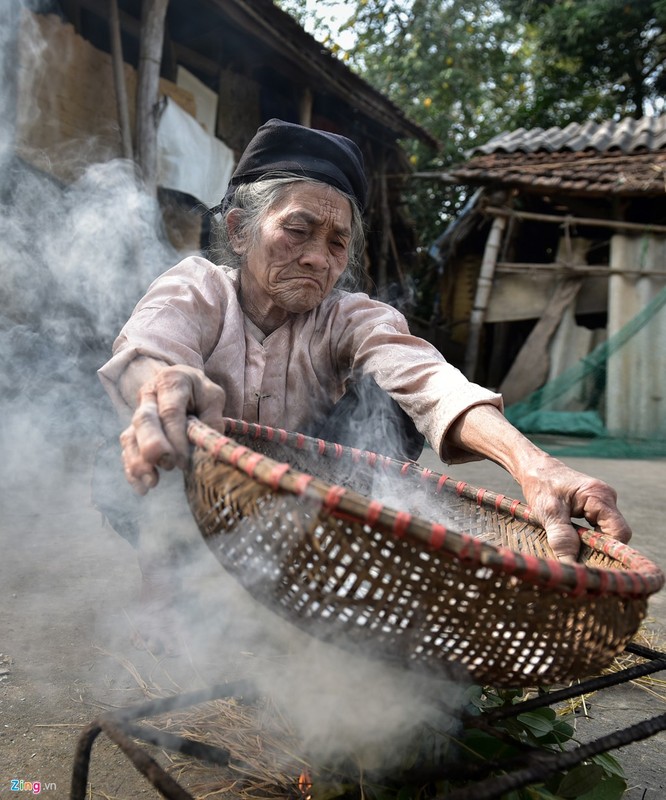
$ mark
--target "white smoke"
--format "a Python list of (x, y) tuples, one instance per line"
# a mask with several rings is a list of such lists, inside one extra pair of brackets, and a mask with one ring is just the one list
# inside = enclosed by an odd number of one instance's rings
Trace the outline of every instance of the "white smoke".
[[(16, 6), (7, 2), (0, 4), (1, 91), (0, 96), (0, 426), (0, 483), (7, 492), (20, 485), (34, 487), (34, 501), (39, 503), (47, 484), (57, 497), (59, 481), (90, 480), (95, 449), (103, 438), (117, 436), (119, 427), (95, 373), (109, 356), (112, 340), (151, 280), (179, 258), (164, 236), (158, 203), (140, 189), (133, 165), (121, 159), (87, 165), (77, 181), (67, 186), (15, 156), (14, 139)], [(399, 671), (312, 643), (259, 609), (231, 584), (200, 540), (184, 503), (181, 476), (167, 476), (151, 504), (159, 510), (147, 525), (149, 547), (156, 553), (165, 546), (190, 549), (183, 573), (189, 584), (189, 601), (179, 612), (187, 627), (189, 655), (213, 683), (216, 677), (210, 666), (221, 647), (229, 655), (250, 649), (290, 655), (287, 667), (262, 671), (261, 686), (289, 709), (309, 750), (322, 760), (366, 752), (369, 763), (379, 767), (377, 752), (391, 753), (405, 745), (419, 724), (445, 724), (432, 699), (444, 691), (445, 682)], [(447, 701), (456, 704), (459, 690), (447, 686)], [(32, 42), (33, 53), (39, 53), (43, 42)], [(64, 559), (72, 557), (63, 541)], [(38, 613), (54, 614), (57, 609), (47, 608)], [(87, 152), (83, 141), (79, 153)]]

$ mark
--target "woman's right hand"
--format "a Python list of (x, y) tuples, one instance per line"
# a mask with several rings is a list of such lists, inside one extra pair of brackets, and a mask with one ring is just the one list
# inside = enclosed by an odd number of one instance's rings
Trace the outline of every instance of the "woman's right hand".
[(194, 413), (205, 423), (218, 430), (223, 430), (224, 390), (206, 377), (202, 371), (183, 365), (161, 367), (138, 390), (138, 402), (130, 424), (120, 436), (126, 478), (139, 494), (145, 494), (159, 482), (158, 467), (169, 470), (175, 467), (185, 468), (189, 455), (189, 443), (186, 430), (188, 413)]

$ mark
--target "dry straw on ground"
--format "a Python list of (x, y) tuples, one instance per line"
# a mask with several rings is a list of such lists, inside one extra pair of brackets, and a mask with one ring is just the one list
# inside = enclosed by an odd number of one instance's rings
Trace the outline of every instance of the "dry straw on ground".
[[(295, 732), (286, 715), (267, 697), (249, 705), (232, 698), (211, 701), (177, 712), (173, 712), (149, 719), (144, 723), (158, 730), (176, 734), (226, 750), (231, 754), (228, 767), (212, 766), (190, 757), (161, 750), (158, 759), (172, 776), (198, 800), (279, 800), (308, 800), (310, 787), (298, 786), (301, 775), (318, 775), (329, 787), (334, 776), (328, 776), (305, 758), (306, 748)], [(121, 665), (130, 673), (145, 696), (154, 699), (178, 689), (176, 682), (165, 672), (170, 692), (143, 677), (131, 662), (120, 660)], [(659, 702), (666, 703), (666, 680), (648, 676), (632, 682), (638, 687), (654, 696)], [(664, 643), (649, 626), (645, 625), (634, 640), (637, 644), (663, 651)], [(585, 695), (561, 705), (557, 711), (564, 716), (575, 712), (586, 714), (586, 704), (592, 695)], [(615, 672), (644, 661), (640, 657), (625, 653), (615, 659), (608, 671)], [(358, 783), (362, 783), (362, 771), (359, 769)]]

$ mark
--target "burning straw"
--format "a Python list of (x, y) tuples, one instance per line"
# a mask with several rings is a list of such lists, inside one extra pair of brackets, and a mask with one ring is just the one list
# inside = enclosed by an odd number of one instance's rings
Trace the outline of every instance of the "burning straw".
[(166, 754), (170, 763), (168, 770), (174, 778), (184, 783), (198, 800), (231, 797), (243, 800), (268, 800), (289, 797), (304, 800), (305, 794), (299, 783), (299, 776), (309, 772), (307, 763), (297, 755), (302, 746), (289, 723), (269, 699), (265, 698), (252, 705), (245, 705), (232, 699), (214, 700), (190, 710), (169, 714), (150, 723), (156, 730), (179, 734), (193, 741), (205, 743), (226, 750), (230, 753), (229, 767), (213, 767), (180, 754)]
[[(241, 697), (219, 698), (142, 719), (141, 726), (159, 733), (171, 734), (227, 752), (229, 756), (228, 766), (210, 765), (187, 754), (161, 749), (158, 760), (166, 771), (198, 800), (232, 797), (239, 800), (270, 800), (284, 797), (299, 800), (364, 794), (363, 787), (369, 788), (386, 776), (386, 763), (376, 758), (377, 752), (387, 755), (386, 743), (378, 743), (378, 751), (371, 746), (363, 753), (357, 752), (323, 761), (291, 719), (289, 707), (280, 706), (266, 693), (247, 700)], [(391, 750), (388, 760), (392, 768), (401, 771), (420, 763), (425, 752), (428, 759), (439, 759), (451, 740), (449, 734), (424, 723), (415, 726), (398, 760), (406, 763), (397, 765)], [(181, 688), (165, 668), (166, 662), (155, 659), (155, 670), (147, 681), (133, 662), (104, 653), (114, 658), (131, 676), (144, 696), (153, 700), (181, 693)], [(169, 691), (156, 684), (155, 677), (162, 669)], [(260, 665), (256, 662), (243, 667), (242, 672), (246, 675)]]
[[(366, 775), (362, 761), (322, 765), (308, 755), (308, 747), (288, 716), (270, 697), (264, 695), (250, 702), (232, 698), (216, 699), (179, 711), (173, 711), (145, 720), (143, 724), (157, 731), (178, 735), (229, 752), (229, 764), (225, 767), (208, 765), (190, 756), (163, 750), (162, 763), (170, 774), (198, 800), (229, 798), (241, 800), (271, 800), (281, 798), (300, 800), (347, 796), (364, 797), (366, 792), (373, 797), (378, 774)], [(402, 755), (405, 763), (396, 767), (415, 778), (420, 771), (423, 742), (434, 737), (424, 724), (420, 741), (414, 741)], [(122, 659), (121, 663), (133, 677), (144, 694), (152, 698), (171, 693), (178, 688), (176, 682), (165, 672), (170, 685), (170, 693), (143, 679), (137, 667)], [(440, 768), (454, 753), (458, 737), (450, 732), (437, 731)], [(558, 718), (565, 717), (575, 725), (575, 711), (586, 713), (585, 704), (591, 694), (557, 706)], [(662, 701), (666, 701), (666, 681), (647, 676), (634, 683)], [(663, 643), (655, 632), (644, 626), (633, 642), (657, 650), (663, 650)], [(637, 656), (622, 654), (608, 671), (614, 672), (636, 663)], [(431, 759), (421, 778), (423, 783), (429, 783), (424, 776), (434, 764)]]

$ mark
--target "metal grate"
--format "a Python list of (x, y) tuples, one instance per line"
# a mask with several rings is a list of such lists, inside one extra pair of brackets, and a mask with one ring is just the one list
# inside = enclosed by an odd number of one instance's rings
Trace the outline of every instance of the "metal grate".
[[(122, 750), (136, 769), (168, 800), (195, 800), (148, 753), (136, 740), (196, 758), (213, 765), (227, 766), (231, 755), (226, 750), (190, 740), (186, 737), (153, 730), (136, 723), (140, 720), (214, 700), (233, 697), (240, 702), (251, 703), (260, 697), (253, 684), (243, 681), (159, 699), (103, 715), (88, 725), (80, 734), (74, 760), (70, 800), (86, 800), (92, 747), (97, 736), (102, 732)], [(536, 748), (526, 748), (520, 757), (501, 763), (485, 762), (475, 766), (446, 764), (447, 776), (466, 781), (469, 785), (449, 793), (445, 800), (498, 800), (506, 793), (544, 780), (559, 771), (571, 768), (589, 758), (650, 737), (666, 729), (666, 712), (561, 753), (546, 752)], [(631, 643), (624, 651), (645, 659), (643, 663), (595, 678), (484, 714), (480, 724), (485, 725), (575, 697), (610, 688), (666, 669), (666, 653)], [(475, 724), (480, 718), (463, 718), (464, 722)], [(490, 775), (500, 769), (504, 775)]]

